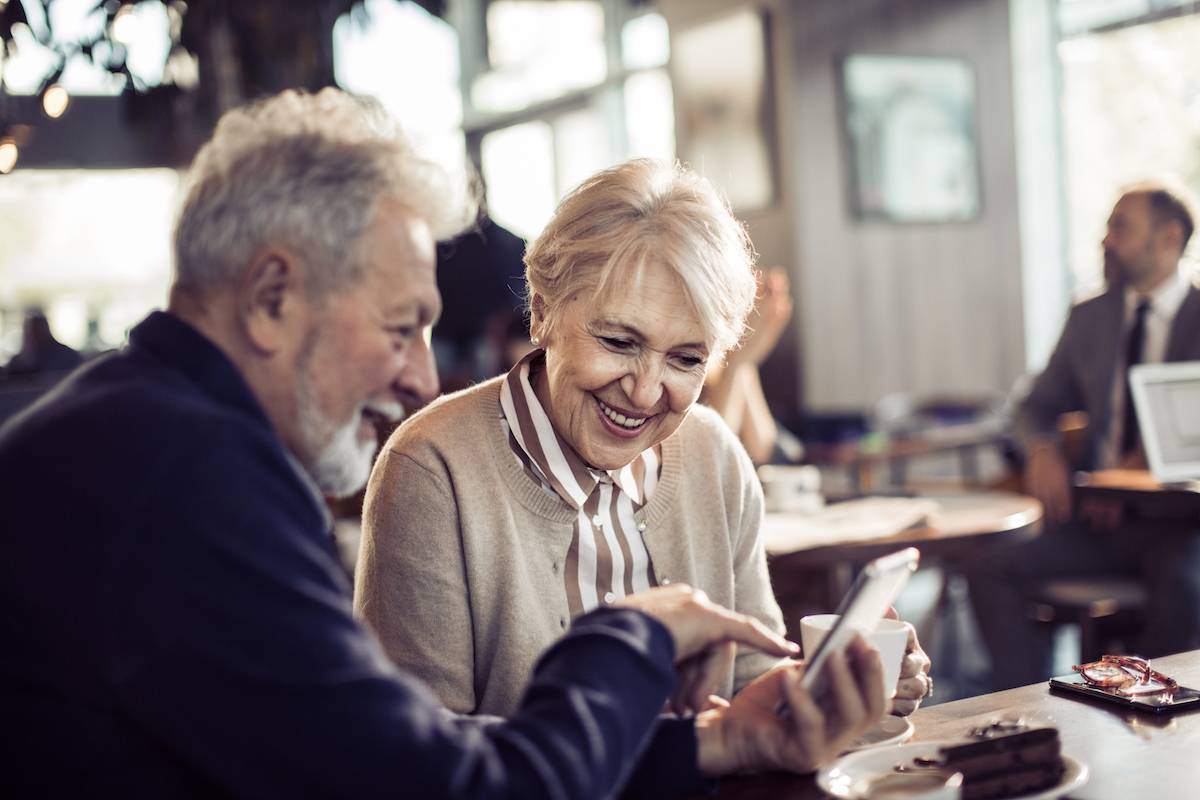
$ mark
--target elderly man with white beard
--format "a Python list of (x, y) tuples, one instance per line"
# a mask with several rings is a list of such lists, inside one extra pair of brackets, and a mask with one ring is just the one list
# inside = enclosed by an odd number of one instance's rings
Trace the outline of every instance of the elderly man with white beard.
[[(321, 496), (352, 493), (366, 481), (375, 447), (374, 423), (431, 398), (437, 387), (425, 334), (440, 310), (434, 275), (434, 241), (457, 232), (473, 218), (473, 202), (442, 171), (420, 158), (375, 105), (330, 89), (314, 96), (290, 92), (224, 116), (196, 159), (175, 232), (176, 275), (167, 312), (155, 312), (132, 330), (128, 346), (77, 371), (41, 402), (0, 429), (5, 558), (0, 561), (0, 702), (8, 732), (0, 740), (3, 783), (11, 796), (242, 797), (610, 797), (621, 787), (650, 797), (692, 792), (757, 752), (809, 766), (835, 753), (882, 714), (879, 656), (859, 641), (833, 668), (830, 700), (820, 708), (791, 680), (724, 708), (717, 738), (698, 748), (694, 719), (657, 716), (684, 673), (705, 687), (739, 642), (782, 657), (797, 649), (759, 624), (681, 586), (653, 591), (579, 618), (561, 642), (544, 653), (525, 700), (508, 721), (453, 716), (418, 681), (393, 669), (375, 639), (352, 617), (350, 588), (331, 547), (330, 520)], [(792, 710), (786, 721), (773, 712), (785, 700)]]

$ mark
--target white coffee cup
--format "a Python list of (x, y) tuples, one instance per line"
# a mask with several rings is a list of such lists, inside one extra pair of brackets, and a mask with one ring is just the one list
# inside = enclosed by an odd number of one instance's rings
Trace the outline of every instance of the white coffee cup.
[(765, 509), (769, 511), (811, 513), (817, 513), (824, 505), (824, 500), (820, 493), (820, 473), (818, 468), (812, 465), (765, 465), (758, 468), (758, 475), (763, 488)]
[[(886, 697), (893, 697), (900, 677), (900, 672), (908, 641), (908, 631), (906, 625), (898, 620), (885, 618), (881, 619), (875, 631), (862, 637), (879, 651), (883, 670), (883, 677)], [(821, 641), (840, 616), (836, 614), (821, 614), (802, 617), (800, 623), (802, 648), (806, 657), (815, 652)]]

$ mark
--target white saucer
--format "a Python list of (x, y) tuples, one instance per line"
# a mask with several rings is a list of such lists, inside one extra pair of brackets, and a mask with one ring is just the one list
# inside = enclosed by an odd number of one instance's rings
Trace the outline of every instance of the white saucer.
[(915, 731), (913, 724), (907, 717), (895, 716), (888, 714), (878, 724), (854, 741), (843, 753), (849, 753), (868, 748), (897, 744), (901, 744), (911, 739)]
[[(964, 742), (934, 741), (902, 745), (894, 747), (866, 749), (846, 755), (820, 770), (816, 776), (817, 786), (835, 798), (855, 798), (853, 788), (865, 780), (891, 772), (896, 764), (909, 761), (917, 757), (932, 757), (937, 755), (939, 748)], [(1089, 773), (1087, 765), (1067, 755), (1062, 756), (1066, 771), (1058, 785), (1036, 793), (1017, 796), (1008, 800), (1054, 800), (1087, 784)]]

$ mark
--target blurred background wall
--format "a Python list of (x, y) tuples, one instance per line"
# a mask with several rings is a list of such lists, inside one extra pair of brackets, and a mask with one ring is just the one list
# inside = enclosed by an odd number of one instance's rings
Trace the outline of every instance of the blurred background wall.
[(0, 362), (16, 349), (24, 310), (43, 306), (60, 338), (79, 349), (119, 346), (128, 328), (150, 308), (163, 304), (170, 277), (169, 226), (182, 169), (223, 108), (293, 85), (313, 89), (332, 83), (379, 97), (438, 157), (472, 165), (485, 180), (490, 217), (522, 238), (535, 236), (563, 194), (589, 173), (632, 156), (680, 157), (720, 184), (749, 228), (764, 265), (788, 269), (797, 309), (790, 328), (762, 373), (775, 414), (799, 427), (822, 414), (869, 413), (887, 395), (994, 399), (1044, 362), (1071, 301), (1101, 285), (1099, 238), (1120, 184), (1169, 172), (1200, 189), (1200, 20), (1196, 3), (1173, 0), (539, 0), (314, 0), (310, 3), (132, 0), (0, 0)]

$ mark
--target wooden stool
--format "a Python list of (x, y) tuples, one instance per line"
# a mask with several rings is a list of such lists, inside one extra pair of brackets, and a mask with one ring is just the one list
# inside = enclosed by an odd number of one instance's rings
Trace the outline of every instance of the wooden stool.
[(1127, 650), (1131, 639), (1143, 625), (1146, 602), (1146, 592), (1142, 583), (1132, 578), (1109, 577), (1084, 577), (1051, 580), (1042, 585), (1034, 596), (1032, 613), (1035, 619), (1050, 624), (1074, 623), (1080, 627), (1080, 663), (1098, 660), (1114, 642), (1119, 642)]

